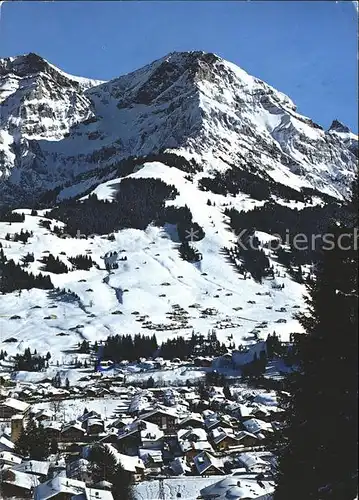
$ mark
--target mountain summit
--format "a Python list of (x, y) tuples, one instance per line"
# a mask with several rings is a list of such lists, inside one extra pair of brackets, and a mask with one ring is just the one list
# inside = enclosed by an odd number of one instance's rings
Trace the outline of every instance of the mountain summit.
[(326, 132), (310, 119), (299, 114), (290, 98), (231, 63), (211, 53), (195, 52), (174, 52), (138, 70), (107, 82), (102, 82), (68, 75), (37, 55), (32, 54), (0, 60), (0, 101), (1, 109), (0, 148), (0, 197), (4, 204), (34, 203), (44, 191), (76, 183), (79, 176), (86, 174), (93, 185), (97, 183), (98, 172), (131, 157), (145, 157), (167, 150), (197, 163), (197, 169), (210, 175), (232, 169), (239, 171), (250, 171), (253, 175), (286, 185), (295, 189), (310, 188), (339, 198), (346, 195), (348, 186), (354, 174), (356, 162), (352, 139), (343, 136), (337, 125)]
[(161, 340), (216, 330), (219, 338), (230, 349), (268, 338), (274, 331), (288, 341), (291, 333), (300, 331), (295, 310), (301, 305), (305, 279), (312, 276), (316, 253), (310, 246), (302, 254), (291, 247), (288, 236), (323, 234), (327, 221), (346, 216), (340, 203), (355, 172), (354, 135), (337, 125), (328, 132), (299, 113), (290, 98), (218, 56), (201, 52), (172, 53), (134, 72), (104, 83), (68, 75), (35, 54), (1, 60), (0, 202), (6, 210), (0, 210), (0, 326), (2, 350), (14, 357), (27, 348), (46, 354), (50, 350), (53, 362), (76, 351), (78, 342), (98, 342), (114, 335), (154, 334)]

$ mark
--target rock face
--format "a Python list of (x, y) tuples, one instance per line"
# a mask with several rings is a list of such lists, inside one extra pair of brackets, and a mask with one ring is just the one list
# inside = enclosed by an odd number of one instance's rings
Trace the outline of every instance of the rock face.
[(247, 170), (260, 177), (269, 175), (273, 180), (297, 189), (309, 187), (336, 197), (345, 196), (356, 167), (357, 137), (336, 120), (327, 132), (306, 117), (299, 115), (294, 104), (288, 97), (234, 65), (213, 54), (201, 52), (170, 53), (171, 54), (136, 71), (108, 82), (100, 82), (68, 75), (35, 54), (0, 60), (0, 203), (17, 206), (36, 201), (43, 192), (65, 184), (69, 187), (81, 173), (96, 182), (96, 172), (129, 157), (147, 156), (165, 150), (195, 161), (208, 176), (232, 168)]

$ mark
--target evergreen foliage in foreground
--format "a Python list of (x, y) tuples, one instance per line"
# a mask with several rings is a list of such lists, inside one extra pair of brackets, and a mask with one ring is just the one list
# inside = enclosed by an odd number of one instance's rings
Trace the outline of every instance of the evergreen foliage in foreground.
[[(355, 500), (357, 493), (357, 387), (358, 366), (357, 362), (358, 340), (358, 254), (351, 240), (351, 250), (341, 249), (338, 243), (333, 250), (322, 251), (322, 261), (318, 264), (316, 280), (308, 284), (307, 313), (299, 318), (307, 334), (296, 337), (298, 371), (287, 379), (289, 397), (283, 398), (287, 416), (287, 425), (280, 444), (279, 457), (278, 484), (274, 500)], [(353, 233), (357, 224), (357, 198), (351, 202), (352, 213), (345, 225), (335, 225), (336, 240), (345, 233)], [(348, 246), (349, 238), (342, 238), (342, 244)]]
[(15, 453), (25, 458), (29, 458), (33, 460), (43, 460), (47, 458), (50, 452), (50, 443), (45, 430), (41, 423), (38, 425), (34, 419), (30, 419), (27, 425), (21, 433), (15, 447)]

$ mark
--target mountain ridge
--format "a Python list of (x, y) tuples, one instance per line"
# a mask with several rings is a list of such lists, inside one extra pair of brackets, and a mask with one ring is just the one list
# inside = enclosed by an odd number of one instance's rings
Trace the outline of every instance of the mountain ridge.
[(341, 198), (346, 195), (355, 167), (355, 136), (349, 132), (335, 129), (325, 131), (311, 120), (297, 113), (295, 103), (284, 94), (217, 55), (199, 51), (186, 52), (173, 52), (137, 70), (106, 82), (101, 82), (68, 75), (36, 54), (0, 60), (0, 89), (1, 117), (0, 142), (0, 193), (5, 204), (14, 206), (14, 191), (21, 204), (35, 203), (40, 193), (70, 182), (79, 174), (102, 168), (130, 157), (146, 156), (164, 150), (171, 150), (186, 158), (193, 158), (205, 172), (228, 170), (228, 164), (246, 170), (249, 162), (260, 178), (266, 172), (276, 181), (285, 183), (295, 189), (310, 188)]
[[(0, 198), (6, 213), (0, 211), (0, 342), (12, 357), (29, 347), (43, 353), (50, 350), (54, 359), (61, 360), (80, 341), (96, 342), (111, 335), (155, 332), (159, 340), (214, 330), (229, 349), (264, 339), (275, 330), (285, 340), (300, 329), (295, 312), (303, 305), (304, 278), (312, 275), (315, 251), (289, 253), (285, 241), (277, 251), (270, 248), (288, 228), (292, 233), (323, 234), (327, 221), (341, 217), (341, 202), (356, 168), (355, 157), (348, 147), (355, 139), (338, 124), (329, 132), (297, 113), (294, 103), (287, 96), (215, 55), (197, 52), (171, 54), (127, 75), (81, 89), (79, 83), (46, 65), (45, 70), (31, 71), (21, 78), (3, 72), (0, 87), (2, 99), (0, 159)], [(237, 243), (241, 228), (249, 229), (257, 246), (243, 253)], [(35, 69), (44, 65), (35, 58)], [(111, 255), (112, 268), (105, 265)]]

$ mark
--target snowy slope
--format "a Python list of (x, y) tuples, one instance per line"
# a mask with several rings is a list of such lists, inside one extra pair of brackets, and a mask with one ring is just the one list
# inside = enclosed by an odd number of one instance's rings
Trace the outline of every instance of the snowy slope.
[[(0, 64), (1, 127), (0, 132), (0, 173), (3, 183), (0, 187), (2, 203), (14, 203), (14, 197), (28, 203), (36, 200), (42, 191), (67, 183), (72, 184), (77, 174), (101, 169), (131, 156), (145, 156), (168, 148), (187, 158), (194, 158), (201, 169), (207, 174), (234, 168), (250, 170), (260, 177), (268, 175), (276, 181), (295, 188), (311, 187), (338, 197), (344, 196), (355, 169), (355, 157), (346, 137), (332, 131), (327, 132), (307, 118), (298, 114), (294, 104), (288, 97), (236, 66), (214, 55), (201, 52), (184, 52), (170, 54), (134, 72), (105, 83), (69, 76), (35, 54), (2, 60)], [(100, 183), (94, 173), (93, 184)]]
[[(257, 329), (260, 339), (275, 331), (287, 340), (289, 333), (301, 329), (293, 316), (298, 305), (302, 303), (303, 286), (291, 281), (282, 267), (273, 260), (273, 264), (280, 274), (274, 281), (267, 279), (261, 285), (250, 279), (245, 280), (236, 273), (221, 251), (224, 246), (230, 246), (236, 237), (228, 230), (227, 217), (223, 215), (224, 206), (230, 203), (235, 207), (247, 210), (261, 203), (239, 194), (236, 198), (198, 191), (181, 170), (154, 162), (146, 164), (128, 177), (157, 178), (175, 185), (180, 194), (175, 199), (166, 203), (178, 206), (188, 205), (195, 220), (203, 227), (206, 234), (204, 240), (192, 244), (203, 254), (203, 260), (194, 264), (181, 260), (178, 251), (178, 240), (175, 226), (156, 227), (151, 225), (145, 230), (127, 229), (115, 233), (115, 241), (109, 241), (106, 237), (96, 236), (92, 239), (60, 238), (38, 225), (47, 212), (32, 217), (27, 209), (24, 223), (0, 223), (0, 242), (8, 259), (13, 258), (17, 263), (27, 252), (35, 254), (35, 262), (30, 263), (28, 270), (37, 274), (41, 268), (40, 258), (49, 251), (70, 266), (67, 257), (88, 252), (101, 269), (93, 267), (88, 271), (73, 271), (66, 274), (51, 274), (51, 280), (56, 287), (64, 288), (78, 294), (80, 301), (58, 296), (55, 292), (36, 289), (2, 295), (0, 301), (0, 319), (1, 347), (13, 355), (28, 346), (41, 352), (51, 351), (55, 359), (66, 357), (65, 351), (85, 338), (91, 341), (99, 340), (116, 333), (155, 333), (159, 341), (177, 335), (189, 335), (194, 330), (206, 334), (209, 329), (215, 328), (220, 339), (226, 342), (231, 334), (236, 345), (254, 341), (253, 331), (265, 320), (268, 324)], [(128, 259), (118, 262), (119, 268), (108, 273), (104, 268), (103, 256), (106, 252), (115, 250)], [(5, 240), (5, 234), (18, 232), (23, 228), (35, 233), (25, 244)], [(94, 189), (100, 198), (112, 198), (111, 183), (107, 182)], [(183, 310), (180, 318), (168, 318), (177, 303)], [(258, 236), (263, 242), (271, 236), (258, 232)], [(272, 285), (285, 283), (284, 290), (274, 289)], [(12, 343), (3, 343), (10, 338), (17, 339)], [(52, 225), (63, 225), (57, 221), (52, 221)], [(216, 205), (207, 206), (208, 199)], [(213, 309), (213, 314), (206, 312), (208, 308)], [(150, 322), (153, 329), (149, 329), (146, 321)], [(19, 319), (8, 319), (15, 314)]]
[[(295, 105), (288, 97), (213, 54), (191, 52), (171, 54), (139, 70), (109, 82), (97, 82), (67, 75), (35, 54), (0, 61), (0, 99), (2, 107), (0, 141), (0, 204), (15, 204), (18, 211), (27, 213), (23, 223), (0, 222), (0, 240), (6, 257), (17, 262), (28, 253), (34, 253), (35, 260), (27, 269), (37, 275), (41, 270), (40, 259), (49, 251), (71, 268), (68, 257), (87, 253), (99, 265), (87, 271), (74, 270), (66, 274), (50, 274), (54, 286), (73, 292), (80, 298), (37, 289), (0, 295), (0, 348), (13, 355), (28, 346), (41, 352), (51, 351), (54, 359), (65, 359), (69, 350), (85, 338), (91, 341), (104, 339), (113, 334), (137, 333), (156, 334), (158, 341), (177, 335), (190, 335), (193, 330), (206, 334), (209, 329), (215, 328), (220, 340), (227, 342), (232, 335), (236, 346), (264, 338), (275, 330), (285, 340), (301, 328), (294, 316), (303, 301), (304, 287), (291, 279), (269, 251), (265, 250), (276, 271), (275, 280), (265, 279), (261, 285), (236, 273), (222, 250), (234, 244), (235, 236), (229, 229), (225, 209), (229, 207), (247, 211), (266, 203), (241, 192), (217, 194), (199, 189), (199, 181), (230, 169), (253, 175), (265, 182), (277, 182), (297, 190), (306, 187), (315, 188), (312, 204), (322, 204), (321, 191), (342, 198), (354, 173), (355, 159), (352, 149), (355, 138), (344, 126), (336, 124), (327, 132), (296, 112)], [(104, 235), (90, 239), (62, 238), (41, 226), (40, 221), (46, 217), (46, 209), (33, 216), (28, 208), (47, 189), (59, 186), (52, 203), (76, 196), (85, 198), (92, 192), (100, 199), (112, 201), (124, 178), (139, 179), (158, 179), (177, 188), (178, 196), (166, 204), (179, 207), (187, 205), (197, 223), (204, 229), (205, 237), (192, 245), (204, 256), (200, 262), (190, 263), (181, 259), (178, 250), (179, 242), (176, 227), (168, 224), (159, 227), (151, 224), (144, 230), (130, 228), (115, 232), (113, 242)], [(119, 268), (107, 273), (103, 258), (110, 250), (128, 258), (118, 262)], [(22, 229), (34, 232), (26, 244), (6, 240), (5, 235), (17, 233)], [(306, 204), (278, 194), (271, 197), (286, 207), (301, 209)], [(118, 162), (127, 158), (141, 156), (123, 170), (117, 168)], [(263, 243), (272, 238), (270, 234), (256, 233)], [(164, 150), (172, 153), (171, 161), (163, 154)], [(52, 220), (52, 226), (63, 226), (62, 222)]]

